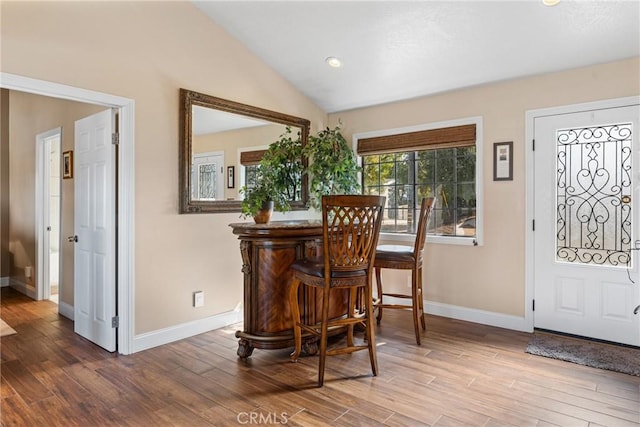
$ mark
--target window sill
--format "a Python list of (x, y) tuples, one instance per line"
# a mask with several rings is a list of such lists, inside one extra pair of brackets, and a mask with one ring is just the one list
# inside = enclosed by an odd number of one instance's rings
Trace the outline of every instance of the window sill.
[[(427, 234), (427, 243), (434, 244), (446, 244), (468, 246), (475, 246), (479, 245), (477, 237), (473, 238), (469, 237), (444, 236), (440, 235), (433, 235)], [(379, 244), (391, 244), (395, 243), (404, 244), (410, 244), (412, 245), (415, 240), (415, 234), (384, 233), (380, 233), (379, 240)]]

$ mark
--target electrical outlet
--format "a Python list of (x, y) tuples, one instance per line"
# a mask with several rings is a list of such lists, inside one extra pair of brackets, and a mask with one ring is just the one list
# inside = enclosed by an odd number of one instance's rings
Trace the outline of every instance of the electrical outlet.
[(193, 306), (196, 307), (200, 307), (204, 306), (204, 292), (202, 291), (197, 291), (193, 293)]

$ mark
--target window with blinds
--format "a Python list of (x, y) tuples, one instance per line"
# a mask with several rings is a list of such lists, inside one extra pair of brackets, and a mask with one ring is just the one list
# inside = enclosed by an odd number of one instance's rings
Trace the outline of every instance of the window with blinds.
[(249, 191), (255, 188), (257, 184), (257, 177), (261, 159), (268, 150), (264, 149), (262, 150), (244, 151), (240, 153), (240, 163), (243, 167), (244, 170), (243, 175), (245, 181), (240, 183), (246, 187), (248, 192)]
[(416, 232), (418, 212), (423, 197), (435, 197), (437, 201), (429, 226), (429, 234), (476, 238), (477, 176), (476, 176), (477, 147), (476, 123), (464, 125), (397, 133), (387, 135), (357, 138), (357, 153), (363, 160), (363, 193), (387, 196), (382, 232), (412, 234)]

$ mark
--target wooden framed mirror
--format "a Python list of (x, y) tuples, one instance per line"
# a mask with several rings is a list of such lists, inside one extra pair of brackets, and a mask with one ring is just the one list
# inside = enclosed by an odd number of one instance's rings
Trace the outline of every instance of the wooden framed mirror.
[[(299, 132), (303, 147), (308, 141), (310, 124), (309, 120), (180, 88), (180, 153), (179, 157), (180, 189), (180, 213), (204, 213), (241, 212), (241, 197), (240, 190), (245, 181), (245, 170), (259, 162), (260, 154), (289, 127), (294, 133)], [(307, 177), (303, 176), (301, 184), (300, 200), (294, 200), (291, 204), (292, 209), (305, 209), (307, 198)], [(307, 159), (300, 159), (306, 165)]]

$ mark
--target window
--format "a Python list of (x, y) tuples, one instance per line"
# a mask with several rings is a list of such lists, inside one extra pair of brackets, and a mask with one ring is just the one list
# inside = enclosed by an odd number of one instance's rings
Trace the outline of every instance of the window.
[(355, 135), (358, 153), (362, 158), (363, 171), (362, 176), (364, 194), (381, 195), (388, 197), (381, 232), (400, 234), (415, 234), (421, 200), (425, 197), (435, 197), (437, 202), (429, 226), (429, 235), (440, 236), (445, 240), (477, 244), (479, 218), (479, 186), (481, 176), (478, 155), (480, 151), (477, 136), (477, 129), (481, 124), (480, 119), (474, 119), (471, 124), (451, 126), (451, 123)]
[(239, 188), (246, 186), (247, 190), (255, 189), (258, 174), (260, 167), (260, 160), (266, 152), (268, 150), (266, 149), (253, 149), (249, 151), (244, 151), (240, 152), (240, 163), (242, 167), (240, 178), (240, 184)]
[(255, 165), (249, 165), (245, 166), (245, 184), (247, 190), (251, 190), (255, 188), (257, 183), (257, 178), (260, 166), (259, 163)]

